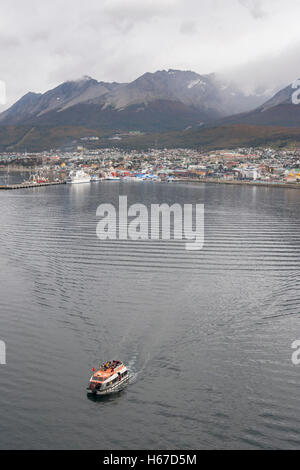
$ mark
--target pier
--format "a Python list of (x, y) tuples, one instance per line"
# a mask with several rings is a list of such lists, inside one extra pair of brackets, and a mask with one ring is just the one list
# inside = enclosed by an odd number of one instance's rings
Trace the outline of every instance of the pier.
[(48, 182), (38, 183), (28, 182), (15, 184), (9, 185), (0, 185), (0, 190), (15, 190), (20, 189), (35, 188), (45, 186), (49, 186), (65, 184), (67, 183), (65, 181), (61, 181), (59, 182)]

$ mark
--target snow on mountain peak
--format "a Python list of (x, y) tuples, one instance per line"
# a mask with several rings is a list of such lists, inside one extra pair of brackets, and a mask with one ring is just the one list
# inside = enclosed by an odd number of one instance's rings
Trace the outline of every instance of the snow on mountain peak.
[(203, 87), (207, 86), (206, 85), (206, 83), (200, 79), (196, 79), (198, 80), (192, 80), (187, 86), (187, 88), (191, 89), (192, 88), (195, 86), (200, 85)]

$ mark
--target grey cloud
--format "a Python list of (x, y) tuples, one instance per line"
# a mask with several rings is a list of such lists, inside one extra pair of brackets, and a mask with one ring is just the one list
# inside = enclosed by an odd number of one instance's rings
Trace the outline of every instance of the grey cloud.
[(275, 92), (284, 87), (290, 84), (300, 76), (300, 40), (276, 54), (266, 55), (248, 63), (223, 72), (225, 76), (237, 82), (245, 91), (252, 92), (261, 89), (261, 91), (267, 90), (271, 93)]
[(30, 39), (32, 39), (32, 41), (48, 41), (50, 39), (51, 35), (50, 31), (47, 31), (43, 30), (45, 31), (38, 31), (31, 35)]
[(262, 0), (239, 0), (240, 4), (248, 9), (253, 18), (258, 19), (265, 17), (267, 13), (266, 12), (263, 8)]
[[(5, 80), (7, 84), (8, 105), (29, 91), (42, 92), (68, 79), (88, 75), (100, 80), (124, 82), (132, 80), (146, 71), (153, 72), (158, 69), (177, 68), (192, 70), (202, 74), (223, 71), (240, 78), (250, 87), (260, 83), (272, 82), (277, 86), (286, 78), (295, 73), (299, 63), (296, 45), (300, 39), (300, 32), (297, 22), (300, 12), (300, 2), (296, 0), (265, 0), (261, 2), (257, 0), (172, 0), (89, 0), (85, 3), (80, 0), (1, 0), (2, 8), (0, 42), (0, 80)], [(286, 33), (280, 38), (278, 34), (282, 22)]]
[(195, 22), (193, 21), (184, 21), (183, 23), (182, 21), (180, 28), (180, 32), (184, 34), (195, 34), (197, 31), (197, 26)]
[(164, 17), (168, 16), (173, 8), (178, 4), (178, 0), (163, 0), (165, 1), (157, 0), (125, 0), (118, 0), (114, 2), (108, 1), (105, 2), (105, 15), (109, 16), (113, 18), (129, 18), (133, 21), (147, 22), (152, 19), (156, 17)]
[(21, 42), (20, 39), (14, 36), (10, 36), (0, 34), (0, 47), (3, 48), (8, 48), (15, 47), (19, 46)]

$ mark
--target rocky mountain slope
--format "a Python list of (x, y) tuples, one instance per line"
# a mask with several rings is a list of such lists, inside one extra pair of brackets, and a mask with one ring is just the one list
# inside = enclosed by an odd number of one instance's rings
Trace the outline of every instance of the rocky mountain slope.
[(248, 111), (258, 106), (265, 100), (265, 96), (259, 94), (247, 95), (231, 83), (225, 83), (216, 75), (200, 75), (192, 71), (166, 70), (153, 73), (146, 73), (132, 82), (124, 84), (100, 82), (89, 77), (84, 77), (79, 80), (65, 82), (57, 87), (42, 94), (28, 93), (7, 110), (0, 114), (0, 125), (58, 126), (63, 125), (70, 126), (74, 125), (106, 129), (153, 131), (179, 130), (188, 127), (197, 127), (233, 114)]
[(300, 95), (300, 81), (299, 84), (299, 88), (295, 88), (292, 84), (281, 90), (259, 107), (252, 111), (227, 117), (219, 121), (218, 125), (242, 124), (262, 126), (300, 127), (300, 104), (298, 102)]

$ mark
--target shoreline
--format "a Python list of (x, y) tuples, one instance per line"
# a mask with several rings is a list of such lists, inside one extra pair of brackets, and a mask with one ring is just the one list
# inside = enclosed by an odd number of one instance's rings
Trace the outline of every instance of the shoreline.
[[(185, 183), (208, 184), (219, 184), (241, 186), (248, 186), (263, 187), (272, 188), (295, 189), (300, 189), (300, 183), (270, 183), (266, 182), (244, 181), (232, 180), (214, 179), (206, 178), (200, 179), (187, 178), (183, 179), (177, 179), (172, 183)], [(31, 182), (23, 183), (19, 183), (7, 185), (0, 185), (0, 190), (12, 190), (38, 187), (45, 186), (50, 186), (63, 184), (67, 183), (64, 181), (60, 181), (58, 182), (30, 183)], [(119, 181), (122, 182), (122, 179)]]
[(233, 180), (211, 179), (194, 179), (189, 178), (185, 179), (181, 179), (174, 182), (179, 183), (183, 183), (188, 182), (186, 183), (219, 184), (235, 185), (244, 186), (249, 186), (264, 187), (272, 188), (295, 189), (300, 189), (300, 183), (270, 183), (266, 182), (244, 181)]

